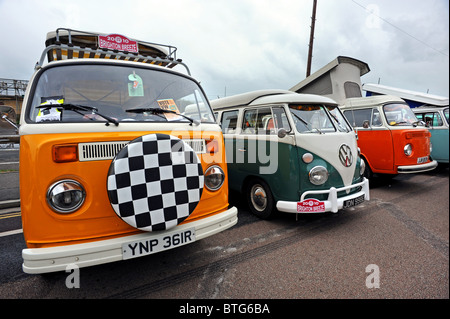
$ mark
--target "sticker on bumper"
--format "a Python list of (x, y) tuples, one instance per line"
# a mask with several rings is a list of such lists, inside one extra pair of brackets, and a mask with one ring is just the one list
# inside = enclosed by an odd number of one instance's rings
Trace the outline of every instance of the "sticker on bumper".
[(307, 199), (305, 200), (297, 203), (297, 212), (300, 213), (314, 213), (325, 212), (325, 203), (321, 201), (319, 201), (315, 199)]

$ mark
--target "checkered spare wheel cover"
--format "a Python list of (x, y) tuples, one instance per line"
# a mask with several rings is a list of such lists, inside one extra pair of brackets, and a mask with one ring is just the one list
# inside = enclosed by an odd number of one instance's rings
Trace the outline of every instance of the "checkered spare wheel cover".
[(164, 230), (174, 227), (183, 221), (194, 211), (202, 194), (204, 182), (203, 170), (199, 159), (191, 147), (176, 137), (164, 134), (150, 134), (139, 137), (128, 144), (116, 155), (110, 166), (107, 182), (107, 189), (110, 202), (117, 215), (124, 221), (130, 225), (141, 230), (148, 231)]

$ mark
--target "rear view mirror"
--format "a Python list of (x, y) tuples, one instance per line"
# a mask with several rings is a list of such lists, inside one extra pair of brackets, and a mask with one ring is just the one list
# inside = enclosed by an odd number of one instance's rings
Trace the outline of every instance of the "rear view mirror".
[(279, 138), (284, 138), (287, 134), (287, 133), (286, 129), (282, 128), (279, 129), (277, 134)]

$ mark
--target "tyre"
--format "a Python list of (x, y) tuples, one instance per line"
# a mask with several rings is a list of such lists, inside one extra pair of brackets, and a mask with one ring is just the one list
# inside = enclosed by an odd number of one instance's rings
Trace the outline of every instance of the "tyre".
[(373, 178), (373, 173), (367, 161), (366, 160), (366, 164), (365, 169), (363, 175), (365, 177), (369, 180)]
[(275, 209), (274, 204), (274, 200), (272, 194), (268, 185), (264, 181), (255, 179), (250, 181), (247, 186), (246, 191), (246, 196), (248, 205), (251, 213), (258, 217), (262, 219), (268, 219), (273, 217)]

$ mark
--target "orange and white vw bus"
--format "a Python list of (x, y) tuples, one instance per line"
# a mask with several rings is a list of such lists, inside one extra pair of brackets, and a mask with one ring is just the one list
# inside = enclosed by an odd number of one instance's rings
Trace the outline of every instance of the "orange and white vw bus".
[[(228, 205), (228, 184), (222, 133), (215, 120), (207, 99), (198, 82), (186, 74), (171, 69), (177, 65), (187, 66), (175, 57), (176, 48), (133, 40), (118, 34), (107, 35), (64, 29), (59, 29), (48, 34), (45, 49), (28, 86), (23, 105), (20, 126), (20, 188), (23, 228), (27, 248), (23, 250), (23, 270), (27, 273), (41, 273), (65, 270), (69, 266), (83, 267), (137, 257), (185, 245), (225, 230), (237, 223), (237, 209)], [(44, 65), (46, 56), (49, 62)]]
[(435, 169), (438, 163), (430, 157), (431, 150), (430, 133), (424, 126), (420, 127), (420, 123), (406, 102), (398, 97), (387, 95), (378, 95), (376, 96), (345, 99), (344, 104), (340, 107), (346, 117), (357, 133), (361, 156), (366, 163), (365, 176), (371, 178), (374, 173), (390, 176), (405, 173), (419, 173)]

